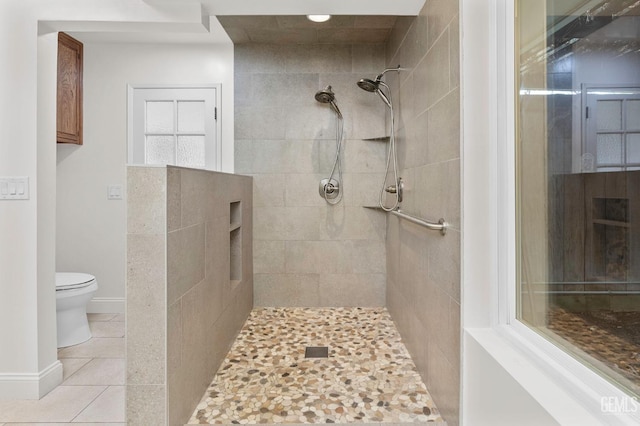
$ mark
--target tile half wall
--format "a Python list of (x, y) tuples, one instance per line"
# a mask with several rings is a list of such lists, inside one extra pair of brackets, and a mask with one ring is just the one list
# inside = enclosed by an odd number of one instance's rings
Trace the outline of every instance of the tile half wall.
[(127, 301), (126, 333), (127, 337), (127, 420), (129, 425), (181, 425), (187, 422), (253, 306), (252, 215), (252, 181), (250, 177), (175, 167), (145, 167), (129, 166), (128, 171)]

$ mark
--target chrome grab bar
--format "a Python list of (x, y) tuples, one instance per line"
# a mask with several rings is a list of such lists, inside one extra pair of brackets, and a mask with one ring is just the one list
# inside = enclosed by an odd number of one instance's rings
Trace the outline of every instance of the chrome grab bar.
[(437, 223), (429, 222), (424, 220), (407, 214), (398, 209), (395, 210), (391, 210), (390, 213), (401, 218), (413, 223), (423, 226), (429, 229), (434, 230), (440, 231), (443, 236), (446, 234), (446, 230), (449, 225), (442, 217)]

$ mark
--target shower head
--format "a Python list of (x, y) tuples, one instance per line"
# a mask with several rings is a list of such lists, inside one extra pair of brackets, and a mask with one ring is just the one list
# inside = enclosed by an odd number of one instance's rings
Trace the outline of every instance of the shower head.
[(390, 108), (392, 108), (391, 102), (389, 98), (385, 93), (380, 90), (380, 86), (386, 87), (388, 90), (388, 87), (385, 83), (381, 81), (381, 75), (377, 76), (375, 81), (368, 79), (363, 78), (358, 81), (357, 84), (360, 88), (368, 92), (377, 93), (386, 105)]
[(341, 119), (342, 115), (335, 101), (335, 95), (330, 84), (323, 89), (319, 91), (315, 94), (315, 98), (318, 102), (323, 103), (329, 103), (331, 107)]
[(330, 103), (335, 101), (335, 95), (333, 91), (332, 92), (332, 88), (330, 85), (323, 88), (325, 89), (320, 90), (315, 94), (315, 98), (317, 102), (324, 103)]
[(379, 86), (380, 80), (377, 79), (374, 81), (370, 79), (363, 78), (358, 81), (357, 84), (360, 88), (366, 91), (370, 92), (374, 92), (378, 90), (379, 90)]
[[(387, 68), (381, 73), (376, 76), (375, 80), (364, 78), (360, 79), (356, 84), (362, 89), (369, 92), (377, 92), (381, 94), (381, 98), (384, 94), (380, 91), (379, 86), (382, 85), (388, 88), (382, 81), (383, 76), (390, 71), (395, 71), (397, 72), (407, 70), (402, 68), (398, 64), (398, 67), (394, 68)], [(388, 100), (384, 95), (383, 99), (388, 105)]]

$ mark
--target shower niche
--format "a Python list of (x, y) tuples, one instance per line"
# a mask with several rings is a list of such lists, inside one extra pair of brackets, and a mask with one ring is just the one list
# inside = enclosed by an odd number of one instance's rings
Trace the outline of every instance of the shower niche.
[(587, 280), (608, 282), (615, 281), (626, 281), (629, 268), (629, 200), (625, 198), (592, 198), (591, 236), (587, 254), (589, 261), (585, 262), (587, 269)]
[(550, 220), (555, 222), (555, 227), (550, 235), (550, 258), (554, 263), (551, 273), (553, 299), (559, 306), (570, 311), (581, 312), (604, 310), (640, 312), (640, 213), (640, 170), (636, 171), (565, 174), (556, 176), (552, 186), (554, 207), (559, 214), (550, 216)]
[(242, 279), (242, 214), (241, 201), (230, 202), (230, 225), (229, 229), (230, 235), (230, 280), (232, 285), (239, 283)]

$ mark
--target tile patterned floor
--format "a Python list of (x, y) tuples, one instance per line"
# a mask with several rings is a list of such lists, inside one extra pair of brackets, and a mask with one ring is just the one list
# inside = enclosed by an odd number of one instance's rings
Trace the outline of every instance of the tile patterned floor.
[(125, 331), (124, 314), (89, 314), (89, 320), (93, 338), (82, 344), (58, 350), (58, 357), (62, 363), (64, 372), (63, 383), (40, 400), (0, 401), (0, 426), (61, 426), (65, 425), (84, 426), (124, 426), (125, 406), (125, 366), (124, 337)]
[[(438, 422), (442, 420), (405, 347), (386, 309), (380, 308), (255, 308), (189, 422), (195, 424), (239, 423), (244, 424), (269, 423), (344, 423), (349, 422), (372, 423)], [(329, 358), (303, 358), (306, 346), (329, 346)]]

